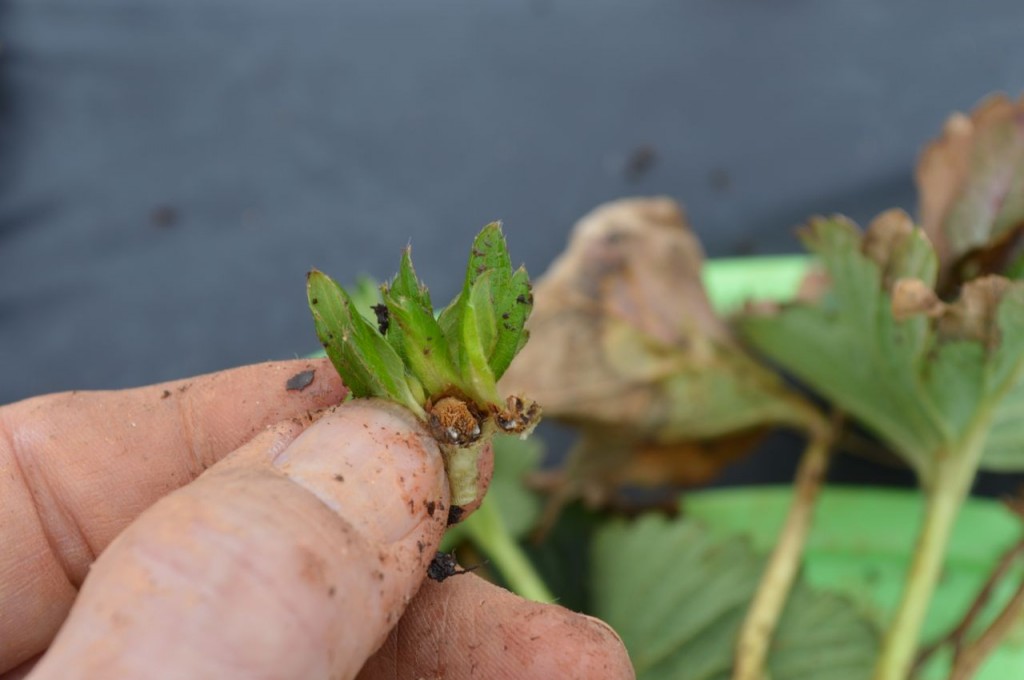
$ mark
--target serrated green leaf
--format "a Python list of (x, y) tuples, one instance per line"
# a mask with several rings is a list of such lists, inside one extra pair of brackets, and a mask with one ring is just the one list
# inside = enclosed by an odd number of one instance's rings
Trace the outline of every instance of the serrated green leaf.
[[(398, 272), (390, 283), (381, 285), (379, 291), (381, 298), (385, 301), (398, 297), (403, 297), (413, 301), (428, 310), (432, 316), (433, 311), (428, 292), (416, 275), (413, 266), (411, 256), (411, 247), (407, 246), (403, 251)], [(391, 345), (400, 356), (404, 356), (408, 352), (418, 351), (406, 346), (403, 328), (398, 324), (388, 326), (388, 331), (385, 335)], [(430, 391), (429, 387), (425, 388)]]
[(414, 269), (411, 257), (411, 247), (406, 247), (403, 252), (398, 272), (390, 284), (389, 289), (392, 295), (411, 299), (424, 308), (432, 311), (433, 309), (428, 288), (418, 279)]
[[(339, 345), (329, 349), (338, 369), (346, 371), (355, 388), (353, 394), (372, 394), (395, 399), (397, 389), (402, 404), (414, 400), (419, 404), (413, 410), (422, 416), (428, 398), (462, 395), (474, 401), (483, 413), (496, 413), (504, 407), (490, 362), (497, 351), (502, 371), (525, 341), (522, 323), (499, 326), (499, 309), (514, 304), (518, 290), (529, 290), (525, 270), (516, 275), (513, 289), (511, 265), (499, 224), (487, 225), (474, 240), (462, 291), (439, 315), (435, 317), (428, 289), (416, 276), (409, 247), (404, 250), (397, 275), (378, 291), (385, 304), (372, 305), (378, 293), (367, 291), (365, 280), (360, 283), (360, 295), (367, 303), (353, 313), (354, 302), (341, 291), (328, 319), (315, 309), (318, 331), (328, 337), (335, 323), (345, 326), (345, 336), (355, 349)], [(399, 378), (396, 363), (402, 363), (405, 375)], [(374, 375), (383, 369), (391, 377), (381, 378)], [(525, 313), (519, 310), (512, 319), (525, 319)]]
[(450, 357), (450, 351), (446, 339), (430, 309), (424, 307), (416, 300), (399, 295), (396, 288), (392, 288), (383, 294), (391, 319), (391, 328), (388, 335), (393, 345), (397, 346), (400, 355), (404, 357), (410, 371), (419, 379), (427, 393), (434, 395), (443, 393), (460, 384), (459, 375)]
[(501, 378), (515, 356), (527, 341), (528, 335), (525, 325), (532, 309), (533, 299), (527, 271), (521, 266), (513, 274), (507, 287), (507, 293), (495, 300), (494, 307), (496, 319), (496, 339), (489, 355), (489, 361), (492, 371), (497, 379)]
[[(629, 651), (639, 679), (691, 680), (729, 677), (735, 651), (736, 636), (759, 579), (763, 560), (741, 539), (716, 540), (697, 522), (649, 515), (632, 522), (614, 521), (599, 529), (593, 545), (592, 594), (595, 614), (610, 624), (618, 632)], [(869, 677), (877, 653), (878, 635), (870, 623), (860, 618), (852, 605), (836, 595), (812, 591), (799, 583), (785, 610), (769, 654), (768, 669), (772, 680), (809, 680), (816, 678), (860, 680)]]
[(449, 339), (449, 343), (454, 343), (461, 334), (460, 327), (463, 306), (468, 302), (474, 282), (486, 273), (492, 272), (496, 286), (502, 286), (505, 277), (511, 278), (511, 264), (499, 222), (493, 222), (484, 227), (474, 240), (467, 265), (463, 286), (459, 294), (439, 315), (439, 322)]
[(889, 298), (883, 289), (879, 266), (860, 252), (857, 228), (842, 217), (814, 221), (803, 236), (806, 247), (820, 257), (830, 278), (831, 289), (817, 305), (793, 305), (773, 315), (741, 317), (738, 324), (747, 339), (761, 351), (874, 429), (907, 455), (918, 468), (927, 465), (920, 451), (933, 451), (944, 441), (940, 422), (919, 395), (919, 370), (931, 346), (927, 319), (917, 316), (900, 323), (893, 320)]
[[(458, 367), (462, 386), (469, 396), (480, 404), (500, 404), (502, 400), (497, 391), (496, 381), (488, 363), (480, 330), (481, 321), (478, 317), (478, 308), (471, 295), (467, 297), (462, 307), (460, 326), (460, 342), (458, 346)], [(483, 309), (479, 311), (486, 318), (489, 310)]]
[[(461, 337), (467, 305), (473, 300), (475, 306), (475, 321), (482, 349), (494, 378), (500, 378), (517, 352), (526, 343), (525, 322), (532, 307), (528, 277), (523, 267), (513, 274), (505, 240), (499, 222), (486, 225), (474, 241), (462, 290), (455, 300), (440, 313), (439, 322), (451, 345), (456, 346), (455, 339)], [(461, 366), (465, 358), (455, 356), (455, 362)]]
[[(985, 445), (985, 450), (981, 460), (981, 468), (995, 472), (1024, 472), (1024, 451), (1021, 446), (1024, 441), (1024, 380), (1019, 380), (999, 403)], [(997, 381), (1012, 380), (1012, 374), (1020, 357), (1024, 352), (1024, 289), (1019, 286), (1013, 286), (999, 305), (999, 324), (1001, 339), (990, 380)]]
[(344, 289), (328, 276), (314, 269), (307, 278), (307, 294), (318, 336), (328, 356), (355, 397), (380, 397), (402, 404), (419, 415), (424, 415), (422, 404), (424, 396), (417, 380), (410, 380), (401, 358), (372, 325), (355, 309), (351, 299)]
[(496, 318), (494, 304), (494, 271), (487, 271), (474, 281), (470, 289), (469, 299), (474, 311), (474, 317), (481, 350), (485, 358), (490, 357), (497, 339)]
[(507, 245), (502, 231), (500, 222), (492, 222), (483, 228), (474, 241), (467, 267), (464, 290), (469, 290), (477, 279), (485, 273), (490, 272), (494, 283), (495, 289), (500, 290), (505, 288), (512, 273), (511, 262), (507, 249)]
[[(832, 284), (828, 293), (815, 304), (797, 304), (770, 315), (751, 315), (740, 320), (741, 331), (758, 349), (878, 433), (910, 461), (926, 481), (942, 458), (957, 450), (972, 433), (993, 417), (993, 437), (981, 457), (983, 468), (994, 462), (1003, 470), (1010, 464), (1007, 448), (1016, 445), (1017, 469), (1024, 469), (1024, 428), (1012, 425), (1024, 416), (1017, 392), (1024, 363), (1024, 284), (1009, 284), (997, 307), (999, 345), (989, 350), (978, 335), (985, 323), (982, 310), (964, 307), (956, 321), (964, 331), (946, 332), (953, 322), (935, 322), (921, 314), (899, 322), (893, 318), (890, 293), (883, 287), (879, 266), (859, 251), (857, 230), (843, 219), (814, 221), (804, 241), (821, 258)], [(906, 272), (934, 279), (934, 261), (915, 244), (909, 262), (917, 262)], [(964, 291), (969, 296), (973, 282)], [(999, 453), (988, 454), (990, 446)]]

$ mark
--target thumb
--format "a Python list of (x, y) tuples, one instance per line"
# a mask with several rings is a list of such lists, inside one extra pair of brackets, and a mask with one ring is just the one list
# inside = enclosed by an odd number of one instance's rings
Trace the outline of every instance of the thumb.
[(448, 490), (439, 448), (418, 422), (404, 410), (381, 402), (356, 401), (340, 406), (304, 431), (294, 422), (263, 433), (191, 484), (160, 500), (126, 529), (95, 562), (64, 626), (32, 677), (190, 677), (247, 678), (352, 677), (383, 641), (418, 588), (446, 525)]

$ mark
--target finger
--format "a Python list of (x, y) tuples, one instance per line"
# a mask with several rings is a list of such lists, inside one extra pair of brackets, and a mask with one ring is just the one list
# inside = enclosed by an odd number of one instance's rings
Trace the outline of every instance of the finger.
[(388, 404), (359, 400), (337, 408), (292, 441), (295, 428), (262, 436), (191, 484), (159, 501), (118, 537), (95, 564), (64, 627), (33, 673), (32, 678), (102, 677), (107, 678), (325, 678), (352, 677), (383, 640), (419, 586), (444, 530), (448, 490), (439, 449), (422, 426), (404, 410)]
[(39, 655), (22, 663), (8, 671), (0, 673), (0, 680), (22, 680), (27, 677), (39, 660)]
[[(91, 562), (132, 519), (166, 493), (195, 479), (202, 471), (276, 421), (294, 418), (308, 421), (307, 414), (339, 401), (345, 392), (334, 370), (326, 360), (300, 360), (250, 366), (182, 381), (121, 391), (68, 393), (35, 398), (0, 408), (0, 543), (4, 548), (0, 553), (0, 673), (44, 649), (66, 615)], [(301, 390), (285, 389), (289, 377), (312, 370), (312, 382)]]
[(361, 671), (359, 680), (412, 680), (425, 677), (482, 678), (497, 680), (530, 680), (537, 678), (604, 680), (627, 680), (635, 677), (629, 658), (621, 641), (611, 628), (599, 620), (574, 613), (562, 607), (526, 601), (473, 575), (459, 575), (440, 583), (426, 582), (389, 638)]

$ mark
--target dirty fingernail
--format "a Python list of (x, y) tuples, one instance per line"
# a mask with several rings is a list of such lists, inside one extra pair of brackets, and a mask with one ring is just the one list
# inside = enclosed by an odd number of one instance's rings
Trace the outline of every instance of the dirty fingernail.
[(580, 613), (580, 616), (592, 624), (595, 629), (599, 629), (604, 635), (614, 638), (620, 645), (623, 644), (620, 636), (608, 623), (598, 618)]

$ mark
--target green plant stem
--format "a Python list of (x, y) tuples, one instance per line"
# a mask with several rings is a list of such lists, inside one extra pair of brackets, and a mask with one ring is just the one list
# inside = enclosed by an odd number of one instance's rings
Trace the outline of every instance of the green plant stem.
[(794, 483), (794, 496), (778, 541), (766, 567), (739, 634), (733, 676), (733, 680), (762, 680), (771, 640), (799, 568), (807, 535), (811, 526), (815, 505), (826, 474), (833, 429), (820, 427), (813, 433), (799, 465)]
[(549, 603), (555, 601), (554, 597), (529, 560), (518, 543), (511, 535), (494, 502), (486, 501), (464, 523), (470, 539), (482, 550), (498, 569), (512, 591), (529, 600)]
[(943, 565), (947, 546), (957, 515), (968, 493), (983, 446), (983, 439), (953, 453), (952, 459), (940, 466), (928, 490), (925, 515), (901, 601), (888, 629), (874, 676), (874, 680), (906, 680), (913, 666), (922, 626)]

